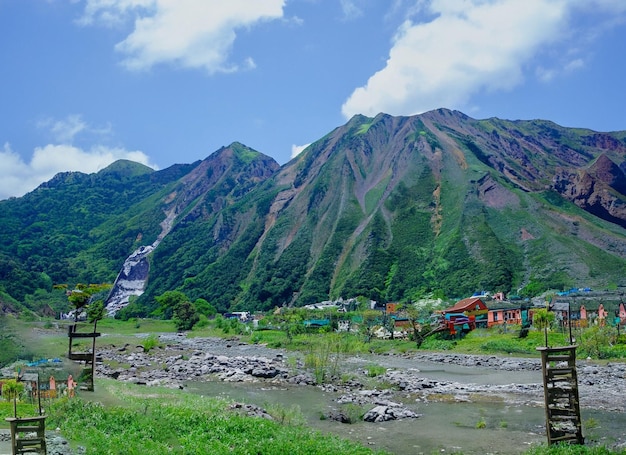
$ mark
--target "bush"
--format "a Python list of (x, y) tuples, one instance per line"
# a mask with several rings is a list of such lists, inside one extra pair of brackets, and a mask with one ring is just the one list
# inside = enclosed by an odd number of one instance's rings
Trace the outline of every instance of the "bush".
[(154, 348), (160, 346), (159, 337), (155, 334), (150, 334), (145, 340), (143, 344), (143, 349), (145, 353), (147, 353)]
[(4, 399), (8, 401), (12, 401), (15, 399), (19, 400), (20, 397), (24, 390), (24, 383), (19, 382), (15, 379), (10, 379), (3, 382), (2, 388), (2, 395)]
[(367, 376), (371, 377), (375, 377), (386, 373), (386, 368), (382, 366), (378, 365), (369, 365), (366, 367), (367, 375)]

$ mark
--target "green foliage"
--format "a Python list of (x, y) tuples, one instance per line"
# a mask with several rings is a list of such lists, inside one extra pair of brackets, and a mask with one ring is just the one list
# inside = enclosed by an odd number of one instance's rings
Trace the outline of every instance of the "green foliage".
[[(137, 163), (126, 162), (124, 167), (119, 161), (96, 174), (88, 175), (76, 172), (60, 174), (44, 185), (23, 197), (0, 201), (0, 270), (7, 265), (13, 270), (8, 276), (0, 271), (0, 284), (5, 286), (8, 292), (15, 297), (21, 299), (39, 289), (50, 291), (50, 284), (92, 280), (102, 282), (113, 280), (123, 260), (132, 250), (132, 245), (141, 230), (125, 230), (129, 212), (146, 198), (158, 191), (167, 183), (151, 179), (152, 170)], [(144, 223), (152, 224), (158, 229), (159, 218), (143, 217)], [(106, 250), (100, 247), (109, 243), (113, 245), (125, 245), (121, 250)], [(109, 224), (114, 217), (117, 222)]]
[(374, 377), (379, 376), (386, 373), (387, 369), (385, 367), (378, 365), (368, 365), (366, 368), (367, 376), (370, 377)]
[(483, 416), (477, 422), (475, 426), (476, 429), (483, 429), (487, 428), (487, 423)]
[(154, 316), (161, 317), (164, 319), (172, 319), (176, 306), (183, 302), (188, 302), (189, 300), (187, 296), (183, 292), (177, 291), (166, 291), (161, 295), (155, 298), (156, 302), (158, 303), (158, 307), (153, 313)]
[[(159, 237), (166, 210), (177, 215), (169, 232), (150, 256), (150, 276), (145, 293), (119, 314), (120, 320), (156, 314), (170, 319), (175, 306), (161, 307), (155, 298), (169, 291), (183, 292), (199, 313), (211, 319), (213, 311), (269, 310), (277, 306), (302, 305), (340, 297), (362, 296), (381, 302), (406, 302), (435, 292), (442, 296), (461, 297), (480, 289), (509, 291), (520, 288), (520, 295), (531, 297), (551, 288), (562, 289), (578, 283), (615, 287), (626, 271), (626, 259), (618, 252), (624, 229), (577, 206), (554, 190), (546, 190), (557, 166), (563, 166), (562, 155), (549, 152), (556, 146), (572, 154), (571, 162), (589, 163), (603, 153), (620, 156), (594, 146), (587, 131), (562, 128), (545, 122), (510, 122), (494, 119), (477, 122), (456, 114), (437, 128), (417, 117), (403, 120), (402, 128), (385, 116), (373, 119), (360, 116), (311, 145), (305, 154), (272, 177), (277, 165), (254, 150), (238, 143), (210, 158), (202, 173), (194, 174), (193, 187), (184, 178), (200, 164), (179, 165), (157, 172), (135, 163), (121, 161), (96, 174), (64, 173), (25, 196), (0, 202), (0, 291), (17, 298), (22, 306), (38, 314), (67, 310), (54, 285), (113, 281), (125, 258), (139, 246), (151, 244)], [(87, 304), (77, 295), (71, 298), (74, 307)]]
[(308, 338), (309, 343), (305, 346), (307, 350), (304, 359), (305, 367), (309, 369), (313, 372), (316, 382), (319, 384), (325, 383), (330, 379), (337, 379), (339, 375), (339, 368), (341, 356), (354, 351), (353, 338), (348, 334), (328, 333), (321, 337)]
[(549, 328), (553, 324), (555, 320), (555, 314), (549, 311), (545, 308), (540, 308), (542, 309), (535, 310), (533, 314), (533, 324), (536, 328), (541, 329)]
[(199, 316), (194, 306), (191, 302), (187, 301), (183, 301), (176, 304), (173, 310), (172, 320), (175, 324), (178, 331), (191, 330), (195, 324), (199, 321)]
[(16, 328), (16, 322), (13, 316), (4, 315), (1, 311), (0, 314), (0, 368), (19, 359), (28, 359), (32, 357), (33, 353), (31, 347), (26, 345), (24, 341), (20, 336), (20, 331), (19, 327)]
[(352, 403), (346, 403), (341, 406), (341, 411), (343, 415), (347, 417), (348, 423), (352, 424), (358, 422), (362, 421), (366, 411), (362, 406)]
[(613, 450), (603, 446), (576, 445), (574, 444), (561, 443), (549, 446), (541, 445), (535, 446), (523, 453), (526, 455), (622, 455), (626, 452), (623, 450)]
[(148, 353), (149, 352), (153, 349), (160, 346), (159, 337), (155, 334), (151, 334), (144, 340), (143, 344), (143, 348), (144, 352)]
[(7, 401), (12, 401), (19, 398), (24, 391), (24, 383), (18, 381), (14, 379), (9, 379), (4, 381), (2, 387), (2, 397)]
[(371, 450), (340, 438), (311, 431), (300, 425), (301, 420), (296, 417), (297, 409), (280, 412), (272, 410), (283, 422), (245, 416), (228, 409), (229, 403), (221, 399), (188, 395), (174, 391), (158, 389), (159, 400), (154, 399), (155, 390), (144, 396), (141, 389), (133, 387), (117, 387), (114, 393), (124, 400), (124, 406), (104, 406), (95, 402), (88, 402), (81, 399), (61, 400), (49, 410), (49, 426), (54, 427), (59, 426), (63, 434), (71, 440), (80, 440), (87, 448), (88, 453), (97, 454), (118, 453), (121, 446), (128, 455), (176, 453), (191, 453), (199, 455), (246, 454), (282, 455), (286, 453), (298, 455), (344, 454), (348, 455), (371, 454)]
[(103, 319), (106, 314), (106, 310), (104, 306), (104, 302), (101, 300), (97, 300), (97, 301), (89, 304), (87, 311), (88, 322), (94, 323), (94, 328), (99, 320)]
[(617, 332), (615, 327), (594, 325), (582, 331), (578, 337), (577, 342), (579, 346), (579, 351), (581, 356), (590, 357), (598, 359), (626, 359), (626, 346), (619, 343)]
[(78, 318), (78, 314), (89, 304), (86, 312), (90, 323), (95, 323), (103, 318), (105, 314), (105, 310), (103, 301), (99, 300), (92, 302), (93, 297), (98, 294), (109, 289), (112, 285), (108, 284), (91, 284), (87, 285), (78, 283), (73, 291), (72, 290), (68, 296), (68, 300), (75, 310), (75, 317)]
[(193, 303), (198, 313), (208, 318), (215, 316), (217, 312), (216, 308), (204, 299), (198, 297)]
[[(18, 417), (25, 417), (34, 416), (38, 415), (38, 405), (28, 402), (22, 401), (16, 403), (15, 410)], [(4, 421), (4, 419), (10, 417), (14, 417), (14, 405), (12, 401), (10, 402), (7, 400), (0, 400), (0, 421)]]

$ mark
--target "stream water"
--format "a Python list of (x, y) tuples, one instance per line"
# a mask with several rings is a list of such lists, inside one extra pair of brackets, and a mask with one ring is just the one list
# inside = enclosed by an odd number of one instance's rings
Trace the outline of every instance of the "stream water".
[[(324, 420), (319, 417), (341, 407), (335, 400), (339, 394), (323, 391), (317, 387), (293, 386), (269, 386), (258, 383), (191, 382), (185, 385), (190, 393), (218, 396), (264, 407), (280, 405), (288, 409), (297, 407), (310, 426), (323, 432), (331, 433), (363, 443), (377, 449), (384, 449), (396, 455), (406, 455), (461, 452), (465, 454), (521, 454), (532, 445), (546, 442), (545, 427), (545, 415), (543, 407), (505, 402), (501, 399), (485, 399), (475, 403), (457, 402), (431, 402), (417, 401), (409, 395), (402, 398), (402, 403), (408, 408), (422, 416), (417, 419), (410, 419), (380, 423), (361, 422), (353, 424), (342, 424), (335, 421)], [(376, 356), (376, 364), (392, 367), (412, 368), (419, 369), (421, 375), (433, 379), (484, 384), (541, 383), (541, 373), (537, 371), (504, 371), (420, 362), (413, 359)], [(626, 414), (587, 410), (583, 409), (581, 418), (590, 426), (583, 431), (588, 441), (593, 439), (609, 445), (617, 441), (626, 441)], [(352, 357), (343, 361), (343, 367), (348, 370), (361, 368), (372, 363), (374, 359), (363, 357)], [(477, 428), (478, 422), (484, 422), (485, 428)]]
[[(323, 432), (331, 433), (360, 442), (373, 448), (384, 449), (398, 455), (429, 454), (442, 451), (449, 453), (461, 451), (466, 454), (506, 453), (511, 454), (522, 453), (530, 444), (545, 441), (543, 422), (544, 414), (542, 409), (524, 406), (515, 407), (497, 403), (411, 403), (406, 400), (403, 404), (410, 409), (421, 414), (421, 418), (381, 423), (360, 422), (353, 424), (343, 424), (333, 421), (320, 419), (321, 415), (340, 406), (332, 400), (338, 396), (333, 393), (323, 392), (314, 387), (264, 387), (260, 384), (211, 382), (187, 383), (187, 391), (204, 395), (213, 395), (266, 407), (278, 404), (288, 408), (297, 406), (310, 426)], [(482, 420), (488, 425), (485, 429), (476, 429), (476, 423)]]

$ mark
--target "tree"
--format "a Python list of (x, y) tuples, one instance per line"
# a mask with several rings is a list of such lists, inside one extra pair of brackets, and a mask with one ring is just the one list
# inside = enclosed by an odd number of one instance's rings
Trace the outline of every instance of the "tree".
[(172, 319), (174, 322), (178, 331), (191, 330), (195, 324), (199, 321), (199, 315), (194, 305), (190, 301), (186, 300), (178, 303), (174, 307)]
[(19, 398), (20, 394), (24, 391), (24, 383), (20, 382), (15, 379), (10, 379), (3, 382), (2, 387), (2, 396), (8, 401), (14, 400)]
[(87, 312), (88, 322), (94, 324), (94, 333), (97, 332), (97, 322), (105, 317), (106, 311), (104, 306), (104, 302), (102, 300), (98, 300), (88, 305)]
[(544, 330), (545, 338), (545, 346), (548, 347), (548, 337), (547, 330), (555, 319), (555, 315), (546, 308), (542, 308), (534, 312), (533, 317), (533, 324), (536, 328)]
[(68, 299), (70, 303), (74, 308), (74, 320), (78, 321), (79, 314), (84, 307), (87, 303), (90, 297), (89, 294), (80, 289), (75, 289), (68, 295)]
[(190, 301), (186, 294), (180, 291), (166, 291), (161, 295), (154, 298), (158, 304), (158, 308), (152, 313), (155, 316), (160, 317), (164, 319), (172, 319), (173, 317), (174, 310), (179, 303), (184, 302), (190, 302)]
[(363, 313), (363, 320), (361, 324), (360, 329), (361, 333), (365, 336), (365, 340), (368, 344), (374, 336), (374, 330), (375, 326), (380, 324), (381, 315), (379, 311), (373, 310), (365, 310)]
[(104, 284), (91, 284), (87, 285), (81, 284), (77, 284), (75, 289), (70, 292), (68, 296), (69, 303), (74, 307), (75, 313), (75, 321), (77, 321), (79, 314), (84, 307), (89, 304), (90, 300), (95, 294), (108, 290), (112, 285), (106, 283)]
[(217, 312), (216, 308), (212, 305), (206, 300), (201, 298), (197, 298), (193, 303), (198, 313), (202, 314), (208, 318), (215, 316)]
[(402, 305), (401, 308), (402, 313), (407, 317), (413, 331), (413, 337), (416, 342), (417, 347), (419, 348), (423, 342), (422, 333), (421, 333), (423, 328), (421, 323), (419, 321), (419, 316), (420, 312), (415, 304), (408, 304), (406, 305)]
[(13, 401), (14, 415), (17, 419), (17, 407), (16, 402), (19, 397), (24, 390), (24, 384), (20, 382), (15, 379), (11, 379), (4, 382), (2, 388), (2, 394), (7, 401)]

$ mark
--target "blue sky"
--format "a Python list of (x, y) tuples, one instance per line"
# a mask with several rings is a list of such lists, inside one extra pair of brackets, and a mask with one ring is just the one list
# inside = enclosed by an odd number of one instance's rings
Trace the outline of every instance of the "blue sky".
[(95, 172), (121, 157), (162, 169), (176, 163), (192, 163), (237, 140), (285, 164), (302, 148), (358, 114), (412, 115), (441, 107), (457, 109), (475, 118), (548, 119), (565, 126), (585, 127), (600, 131), (626, 130), (626, 0), (0, 0), (0, 199), (22, 195), (62, 171)]

